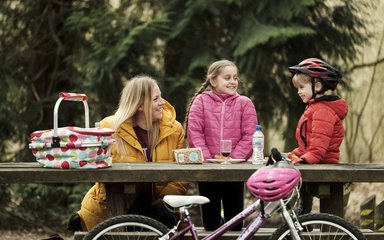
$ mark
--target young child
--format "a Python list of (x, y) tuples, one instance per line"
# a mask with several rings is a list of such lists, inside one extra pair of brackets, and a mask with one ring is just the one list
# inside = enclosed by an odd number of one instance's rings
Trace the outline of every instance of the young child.
[[(198, 92), (194, 95), (187, 110), (186, 119), (187, 138), (190, 147), (201, 147), (205, 159), (210, 159), (220, 155), (220, 140), (228, 139), (232, 140), (232, 149), (230, 157), (236, 159), (248, 159), (252, 153), (252, 136), (255, 130), (257, 123), (256, 109), (250, 99), (237, 93), (238, 86), (239, 82), (237, 66), (232, 62), (227, 60), (220, 60), (211, 64), (206, 75), (206, 80), (202, 85)], [(204, 228), (209, 231), (211, 231), (219, 227), (221, 223), (221, 204), (223, 204), (224, 216), (224, 220), (227, 221), (243, 210), (243, 200), (244, 183), (240, 182), (200, 182), (198, 186), (200, 194), (209, 198), (211, 202), (202, 206), (202, 217)], [(241, 230), (242, 224), (238, 224), (233, 230)], [(204, 91), (209, 87), (210, 91)]]
[[(346, 101), (335, 95), (325, 95), (325, 92), (329, 90), (334, 91), (341, 80), (343, 76), (334, 67), (320, 59), (314, 58), (308, 58), (296, 65), (288, 68), (293, 75), (292, 81), (294, 86), (298, 91), (298, 95), (307, 106), (297, 125), (296, 132), (296, 138), (299, 145), (288, 155), (294, 164), (301, 163), (313, 164), (320, 163), (331, 163), (335, 164), (339, 163), (340, 150), (339, 149), (344, 137), (344, 129), (342, 121), (347, 116), (348, 108)], [(303, 205), (301, 214), (308, 213), (312, 210), (312, 197), (310, 184), (303, 184), (301, 191)]]

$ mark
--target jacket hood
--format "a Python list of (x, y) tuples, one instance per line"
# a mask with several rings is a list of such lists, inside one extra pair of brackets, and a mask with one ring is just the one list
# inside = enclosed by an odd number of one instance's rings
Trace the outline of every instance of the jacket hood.
[(315, 99), (313, 102), (320, 102), (326, 105), (330, 108), (335, 111), (335, 112), (342, 121), (346, 116), (348, 112), (348, 106), (347, 102), (343, 99), (337, 96), (331, 95), (327, 95)]
[(174, 125), (176, 121), (176, 112), (174, 108), (168, 101), (164, 100), (165, 104), (163, 106), (163, 114), (162, 119), (160, 125), (169, 126), (171, 126), (170, 127)]

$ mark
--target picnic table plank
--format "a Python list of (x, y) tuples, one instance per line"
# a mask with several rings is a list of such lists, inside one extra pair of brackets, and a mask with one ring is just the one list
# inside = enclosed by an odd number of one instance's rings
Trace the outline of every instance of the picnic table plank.
[[(94, 182), (98, 181), (107, 182), (150, 182), (175, 180), (196, 181), (246, 181), (251, 174), (262, 166), (249, 163), (243, 163), (224, 165), (215, 163), (193, 164), (161, 163), (114, 163), (111, 168), (97, 169), (58, 169), (42, 168), (37, 162), (25, 162), (23, 163), (0, 163), (0, 183), (69, 183)], [(314, 165), (300, 165), (296, 167), (302, 172), (303, 181), (308, 182), (384, 182), (384, 164), (318, 164)]]

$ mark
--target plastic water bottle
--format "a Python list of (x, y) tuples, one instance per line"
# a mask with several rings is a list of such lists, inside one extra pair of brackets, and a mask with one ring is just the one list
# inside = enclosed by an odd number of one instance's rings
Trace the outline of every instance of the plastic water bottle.
[(253, 135), (253, 148), (252, 163), (255, 164), (264, 164), (264, 152), (263, 154), (264, 148), (264, 135), (262, 131), (262, 127), (260, 125), (256, 125), (256, 130)]

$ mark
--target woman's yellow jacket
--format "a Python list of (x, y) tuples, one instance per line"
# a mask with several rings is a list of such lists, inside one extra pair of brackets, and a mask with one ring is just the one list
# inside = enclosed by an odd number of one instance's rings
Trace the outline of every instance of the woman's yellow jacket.
[[(152, 162), (174, 162), (173, 149), (183, 148), (184, 144), (184, 131), (182, 126), (176, 119), (176, 113), (174, 108), (167, 102), (163, 106), (163, 116), (160, 125), (160, 133), (158, 141), (152, 150)], [(81, 204), (81, 208), (78, 213), (82, 220), (82, 230), (90, 230), (97, 224), (104, 220), (108, 217), (106, 202), (106, 191), (103, 183), (96, 183), (86, 194)], [(111, 149), (113, 158), (113, 162), (145, 162), (144, 152), (138, 140), (131, 124), (127, 123), (123, 123), (115, 132), (124, 140), (127, 145), (128, 152), (128, 156), (123, 156), (117, 155), (115, 147), (112, 144)], [(165, 195), (173, 194), (176, 195), (182, 195), (187, 192), (188, 182), (164, 182), (162, 183), (152, 183), (152, 189), (154, 200), (161, 198)], [(100, 127), (112, 128), (114, 119), (114, 116), (110, 116), (103, 119), (100, 123)], [(131, 198), (129, 201), (132, 202)]]

